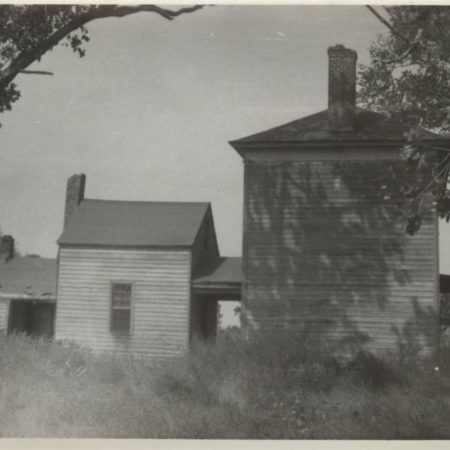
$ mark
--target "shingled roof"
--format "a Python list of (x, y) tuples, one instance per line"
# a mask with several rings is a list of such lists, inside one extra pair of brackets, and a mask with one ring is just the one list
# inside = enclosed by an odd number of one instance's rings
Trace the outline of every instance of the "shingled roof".
[(330, 131), (328, 120), (328, 109), (271, 129), (236, 140), (229, 142), (236, 149), (242, 146), (256, 146), (262, 144), (317, 143), (344, 142), (372, 142), (376, 141), (391, 142), (405, 141), (407, 133), (414, 130), (422, 140), (441, 141), (445, 140), (441, 136), (420, 128), (412, 128), (403, 122), (390, 118), (386, 116), (357, 107), (356, 110), (354, 130), (349, 132), (336, 132)]
[(238, 257), (222, 257), (212, 262), (207, 262), (199, 267), (196, 271), (193, 278), (196, 283), (236, 283), (240, 285), (242, 281), (242, 258)]
[(12, 294), (14, 298), (18, 297), (31, 298), (43, 298), (54, 299), (56, 295), (57, 263), (56, 259), (36, 257), (17, 257), (17, 256), (5, 262), (0, 261), (0, 297), (6, 297)]
[(68, 223), (57, 242), (61, 245), (124, 246), (128, 247), (175, 246), (188, 246), (192, 245), (205, 215), (210, 207), (210, 203), (178, 202), (139, 202), (84, 199), (80, 204)]
[(241, 300), (242, 270), (242, 259), (237, 257), (221, 257), (214, 261), (205, 261), (195, 272), (193, 278), (193, 286), (195, 294), (209, 294), (214, 296), (211, 298), (218, 298), (236, 300)]

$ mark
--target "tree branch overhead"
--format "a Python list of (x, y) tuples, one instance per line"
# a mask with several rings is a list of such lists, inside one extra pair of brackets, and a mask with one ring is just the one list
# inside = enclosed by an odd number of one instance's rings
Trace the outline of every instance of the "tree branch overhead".
[(113, 17), (120, 18), (142, 12), (146, 12), (156, 14), (165, 19), (171, 21), (182, 15), (192, 13), (201, 9), (204, 5), (197, 5), (182, 7), (177, 9), (167, 8), (160, 5), (144, 5), (0, 5), (0, 112), (11, 109), (12, 104), (21, 96), (14, 82), (18, 74), (40, 74), (51, 75), (51, 72), (26, 70), (33, 62), (38, 61), (48, 51), (66, 39), (74, 52), (78, 53), (80, 57), (84, 56), (83, 44), (89, 41), (88, 32), (85, 25), (95, 20)]

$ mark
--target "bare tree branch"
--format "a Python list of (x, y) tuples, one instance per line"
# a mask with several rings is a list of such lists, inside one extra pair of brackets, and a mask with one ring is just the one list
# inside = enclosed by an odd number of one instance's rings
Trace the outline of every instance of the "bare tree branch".
[[(376, 16), (378, 20), (382, 23), (390, 30), (392, 34), (400, 38), (404, 42), (408, 44), (408, 47), (399, 57), (385, 62), (386, 64), (390, 64), (399, 62), (403, 62), (412, 52), (420, 42), (423, 34), (423, 29), (421, 28), (418, 29), (414, 38), (412, 41), (408, 38), (396, 30), (395, 27), (384, 18), (370, 5), (366, 5), (366, 6), (372, 14)], [(418, 22), (422, 24), (427, 20), (431, 13), (431, 9), (425, 9), (422, 13), (418, 18)], [(383, 8), (387, 11), (386, 7)]]
[(203, 5), (196, 5), (191, 7), (187, 7), (181, 8), (177, 10), (172, 10), (160, 7), (156, 5), (144, 5), (132, 6), (124, 5), (122, 6), (116, 6), (112, 12), (110, 16), (119, 17), (124, 17), (124, 16), (144, 11), (145, 12), (153, 12), (158, 14), (164, 18), (168, 20), (172, 20), (176, 17), (183, 14), (194, 12), (203, 7)]
[(55, 73), (47, 71), (43, 71), (35, 70), (37, 71), (25, 70), (20, 70), (19, 73), (22, 74), (32, 74), (45, 75), (49, 75), (53, 76), (54, 74)]
[(399, 63), (403, 62), (411, 53), (416, 47), (420, 42), (421, 36), (422, 38), (423, 30), (421, 29), (420, 28), (417, 32), (416, 36), (413, 41), (410, 45), (398, 58), (394, 58), (390, 60), (386, 61), (386, 64)]
[(391, 31), (391, 33), (397, 36), (402, 39), (405, 43), (410, 44), (410, 40), (400, 33), (384, 18), (371, 6), (366, 4), (366, 8), (382, 23)]

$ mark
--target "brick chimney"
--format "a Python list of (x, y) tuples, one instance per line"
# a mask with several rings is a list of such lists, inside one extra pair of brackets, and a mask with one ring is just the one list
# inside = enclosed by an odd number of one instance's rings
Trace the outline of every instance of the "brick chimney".
[(4, 261), (5, 262), (13, 258), (14, 256), (14, 238), (10, 235), (3, 235), (0, 239), (0, 261)]
[(355, 122), (356, 94), (356, 66), (357, 54), (354, 50), (348, 49), (341, 45), (338, 45), (328, 48), (329, 68), (328, 112), (328, 120), (330, 132), (349, 132), (353, 131)]
[(70, 218), (73, 214), (77, 208), (80, 202), (84, 199), (84, 195), (86, 178), (85, 174), (75, 174), (69, 178), (67, 182), (66, 197), (65, 208), (64, 223), (64, 227), (66, 226)]

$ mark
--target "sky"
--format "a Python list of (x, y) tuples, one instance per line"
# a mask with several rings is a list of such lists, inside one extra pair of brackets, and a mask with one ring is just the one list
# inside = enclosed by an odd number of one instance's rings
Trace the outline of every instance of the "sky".
[[(221, 254), (240, 257), (242, 244), (243, 168), (242, 160), (227, 142), (294, 120), (327, 107), (327, 48), (338, 43), (357, 50), (359, 63), (368, 64), (368, 47), (385, 28), (364, 6), (300, 6), (213, 6), (169, 22), (153, 14), (143, 13), (125, 18), (99, 20), (88, 25), (91, 41), (86, 45), (87, 55), (81, 59), (68, 48), (57, 47), (29, 69), (52, 71), (54, 76), (20, 75), (16, 81), (23, 95), (11, 111), (0, 116), (0, 231), (15, 236), (19, 251), (55, 258), (57, 251), (56, 241), (62, 230), (66, 180), (71, 174), (83, 172), (87, 175), (86, 197), (122, 200), (209, 201), (212, 205)], [(441, 226), (441, 271), (450, 273), (450, 232), (448, 226)]]

